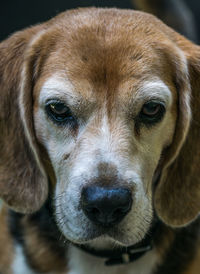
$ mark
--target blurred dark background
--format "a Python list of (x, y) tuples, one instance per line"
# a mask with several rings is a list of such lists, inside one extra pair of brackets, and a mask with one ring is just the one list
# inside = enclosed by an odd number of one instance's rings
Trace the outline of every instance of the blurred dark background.
[[(200, 0), (125, 0), (74, 0), (70, 1), (64, 0), (36, 0), (32, 1), (26, 0), (1, 0), (0, 7), (0, 41), (4, 39), (9, 35), (16, 31), (43, 21), (48, 20), (60, 12), (69, 9), (80, 7), (94, 6), (99, 7), (104, 7), (137, 8), (154, 13), (168, 24), (175, 28), (180, 32), (181, 32), (190, 39), (198, 43), (199, 42), (200, 26)], [(187, 22), (187, 18), (189, 18), (189, 23)]]

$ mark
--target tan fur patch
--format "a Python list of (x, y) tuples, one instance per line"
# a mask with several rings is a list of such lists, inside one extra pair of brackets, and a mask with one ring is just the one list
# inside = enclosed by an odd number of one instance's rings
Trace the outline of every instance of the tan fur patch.
[(66, 273), (67, 269), (67, 257), (65, 262), (63, 260), (55, 250), (53, 246), (43, 239), (41, 231), (39, 231), (37, 227), (27, 221), (27, 218), (25, 217), (22, 222), (22, 224), (24, 228), (24, 237), (26, 244), (26, 251), (27, 253), (30, 257), (32, 266), (40, 272), (44, 273), (48, 273), (52, 272), (56, 274), (59, 274)]
[(186, 272), (183, 273), (186, 274), (199, 274), (200, 268), (200, 247), (197, 254), (195, 257), (195, 258), (191, 264)]

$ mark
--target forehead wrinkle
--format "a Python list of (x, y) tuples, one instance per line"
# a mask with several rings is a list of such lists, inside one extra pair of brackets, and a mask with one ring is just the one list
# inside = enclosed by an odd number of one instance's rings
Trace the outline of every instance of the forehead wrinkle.
[(39, 100), (40, 105), (44, 104), (46, 100), (56, 98), (65, 102), (70, 105), (74, 106), (76, 105), (78, 106), (86, 103), (86, 98), (83, 97), (80, 92), (78, 92), (72, 83), (67, 79), (63, 79), (63, 77), (51, 77), (44, 83), (40, 91)]
[(60, 99), (69, 103), (72, 101), (78, 101), (78, 96), (66, 90), (60, 89), (49, 88), (45, 87), (46, 88), (42, 88), (41, 92), (41, 96), (42, 102), (40, 103), (44, 103), (44, 102), (49, 99), (53, 99), (55, 98)]
[(168, 109), (171, 107), (173, 98), (174, 98), (174, 91), (172, 86), (168, 87), (161, 79), (157, 78), (154, 78), (149, 80), (145, 79), (145, 80), (141, 79), (140, 81), (135, 81), (134, 83), (128, 82), (127, 85), (122, 85), (119, 90), (124, 90), (125, 92), (119, 95), (117, 102), (118, 102), (118, 108), (122, 109), (123, 112), (128, 114), (129, 118), (133, 119), (132, 118), (134, 114), (135, 116), (141, 108), (144, 103), (153, 100), (157, 100), (162, 102), (166, 104), (166, 108)]
[(147, 81), (142, 84), (137, 90), (134, 97), (134, 100), (142, 99), (144, 100), (148, 100), (159, 99), (166, 103), (166, 104), (170, 106), (172, 102), (172, 93), (170, 89), (163, 81), (159, 80), (156, 80), (152, 81)]
[(40, 96), (40, 98), (44, 100), (48, 99), (53, 96), (58, 97), (65, 97), (70, 98), (72, 99), (76, 97), (76, 92), (75, 94), (74, 88), (70, 81), (61, 79), (56, 77), (51, 77), (44, 83), (41, 89)]

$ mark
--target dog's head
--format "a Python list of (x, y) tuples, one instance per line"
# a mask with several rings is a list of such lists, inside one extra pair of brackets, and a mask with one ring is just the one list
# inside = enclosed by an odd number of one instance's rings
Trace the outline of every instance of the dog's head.
[(200, 73), (200, 49), (152, 16), (144, 13), (125, 10), (92, 8), (66, 12), (46, 23), (17, 33), (0, 44), (0, 113), (1, 125), (0, 145), (0, 195), (9, 206), (18, 211), (30, 213), (37, 210), (41, 207), (48, 195), (48, 183), (50, 183), (55, 206), (55, 216), (58, 224), (65, 237), (73, 242), (80, 243), (88, 242), (103, 235), (123, 245), (134, 244), (143, 238), (147, 232), (153, 219), (154, 209), (163, 222), (171, 226), (184, 226), (196, 218), (200, 209), (199, 159), (200, 117), (200, 94), (198, 88)]

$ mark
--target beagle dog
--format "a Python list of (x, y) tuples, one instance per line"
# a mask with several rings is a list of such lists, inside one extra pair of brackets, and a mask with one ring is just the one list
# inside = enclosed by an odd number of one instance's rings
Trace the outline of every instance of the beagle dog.
[(94, 8), (85, 8), (65, 12), (47, 22), (16, 33), (0, 44), (0, 196), (3, 201), (0, 216), (0, 274), (31, 274), (35, 273), (76, 274), (198, 274), (200, 267), (199, 233), (200, 185), (200, 48), (168, 27), (155, 17), (146, 13), (129, 10)]

